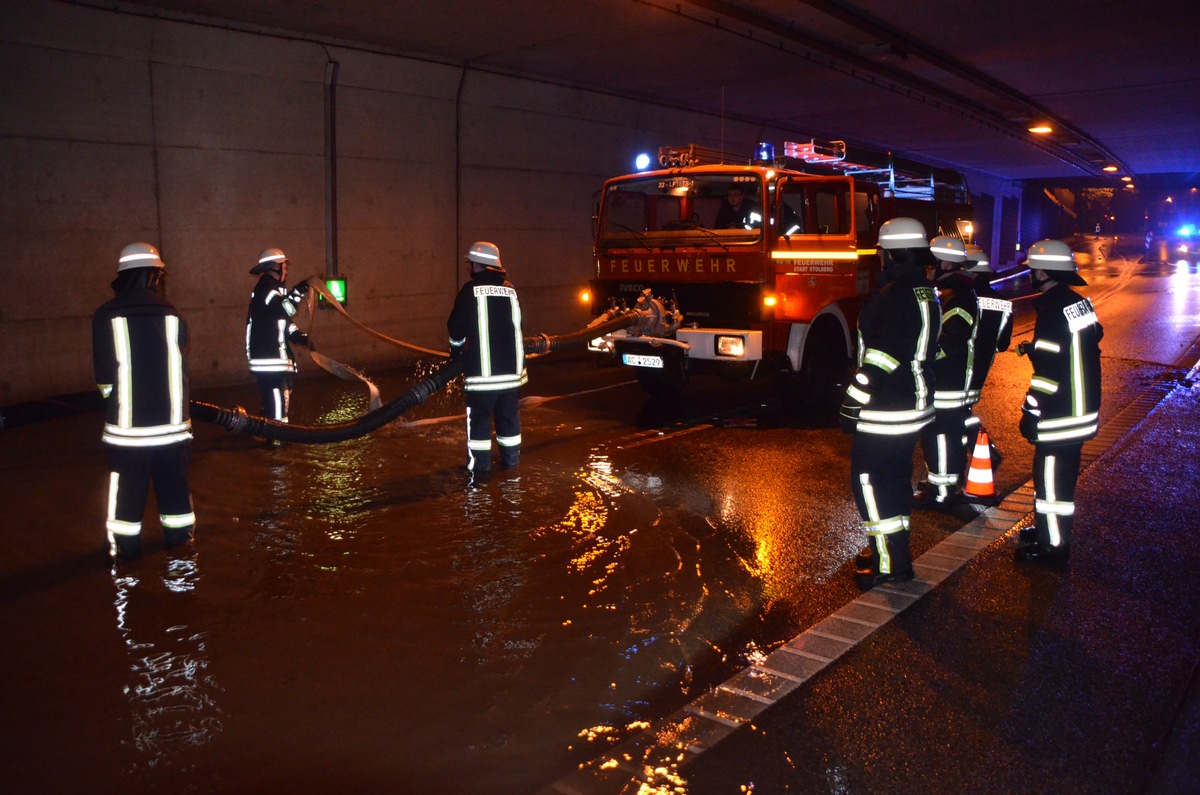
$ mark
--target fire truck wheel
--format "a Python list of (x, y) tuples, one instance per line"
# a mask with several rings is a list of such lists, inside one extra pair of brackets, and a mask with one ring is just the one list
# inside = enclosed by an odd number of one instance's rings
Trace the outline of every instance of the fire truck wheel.
[(801, 380), (808, 387), (822, 389), (836, 388), (844, 385), (849, 375), (850, 361), (846, 352), (846, 344), (842, 334), (835, 326), (828, 324), (817, 324), (811, 332), (805, 346), (805, 350), (799, 374)]

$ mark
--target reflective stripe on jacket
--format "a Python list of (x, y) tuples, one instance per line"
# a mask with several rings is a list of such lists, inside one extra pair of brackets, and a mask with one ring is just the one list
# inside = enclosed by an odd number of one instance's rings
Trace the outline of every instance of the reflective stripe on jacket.
[(93, 316), (93, 360), (96, 382), (106, 400), (106, 419), (102, 439), (107, 444), (125, 447), (154, 447), (186, 442), (192, 438), (189, 408), (189, 387), (186, 363), (187, 327), (175, 308), (155, 291), (145, 290), (121, 295), (100, 307)]
[(1036, 418), (1036, 444), (1080, 443), (1094, 437), (1098, 430), (1098, 416), (1101, 400), (1101, 368), (1099, 343), (1104, 333), (1091, 302), (1061, 283), (1035, 299), (1033, 305), (1037, 312), (1034, 336), (1029, 355), (1034, 371), (1023, 409)]
[(466, 347), (465, 390), (470, 391), (485, 391), (517, 388), (528, 381), (525, 366), (521, 306), (515, 289), (499, 271), (485, 270), (472, 275), (472, 280), (460, 289), (447, 324), (451, 349)]
[(865, 306), (859, 319), (859, 366), (846, 395), (862, 405), (855, 428), (861, 432), (885, 435), (901, 435), (917, 432), (932, 420), (934, 409), (931, 400), (932, 362), (941, 323), (938, 299), (933, 290), (916, 276), (906, 281), (893, 281)]
[(298, 368), (290, 343), (306, 344), (307, 337), (292, 320), (303, 297), (295, 291), (289, 293), (285, 285), (277, 279), (273, 273), (267, 272), (261, 276), (252, 293), (247, 313), (246, 336), (246, 352), (250, 370), (255, 373), (297, 372)]
[(969, 388), (968, 403), (972, 405), (977, 403), (996, 354), (1009, 348), (1011, 341), (1013, 305), (1011, 301), (1003, 299), (990, 285), (985, 277), (976, 279), (976, 292), (978, 297), (979, 315), (975, 339), (974, 364)]

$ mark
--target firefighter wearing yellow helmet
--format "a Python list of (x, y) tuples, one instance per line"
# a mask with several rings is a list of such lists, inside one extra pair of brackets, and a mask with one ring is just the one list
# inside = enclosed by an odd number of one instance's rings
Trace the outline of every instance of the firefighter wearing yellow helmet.
[(894, 218), (881, 225), (878, 243), (883, 266), (882, 289), (863, 306), (858, 325), (858, 368), (844, 396), (841, 412), (843, 430), (853, 434), (851, 457), (851, 484), (856, 504), (864, 523), (868, 545), (857, 557), (855, 577), (863, 591), (885, 582), (911, 580), (913, 575), (909, 538), (911, 515), (913, 456), (921, 430), (933, 420), (932, 389), (932, 364), (941, 318), (937, 296), (926, 280), (925, 271), (933, 263), (923, 224), (912, 218)]
[(93, 360), (96, 383), (105, 401), (106, 418), (102, 438), (109, 460), (106, 528), (109, 554), (115, 563), (140, 555), (143, 518), (150, 486), (152, 482), (167, 547), (179, 546), (192, 540), (195, 523), (189, 478), (191, 428), (186, 353), (188, 345), (187, 324), (165, 296), (165, 266), (155, 245), (139, 242), (125, 246), (119, 257), (116, 279), (111, 283), (116, 296), (98, 308), (93, 317)]

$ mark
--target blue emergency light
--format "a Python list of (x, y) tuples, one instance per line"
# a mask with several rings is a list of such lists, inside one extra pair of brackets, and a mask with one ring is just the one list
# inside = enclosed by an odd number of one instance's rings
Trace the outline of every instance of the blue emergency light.
[(645, 153), (639, 153), (635, 159), (635, 167), (637, 171), (644, 171), (650, 166), (651, 158), (649, 154)]
[(773, 144), (766, 142), (760, 142), (757, 146), (754, 156), (754, 161), (763, 163), (773, 164), (775, 159)]

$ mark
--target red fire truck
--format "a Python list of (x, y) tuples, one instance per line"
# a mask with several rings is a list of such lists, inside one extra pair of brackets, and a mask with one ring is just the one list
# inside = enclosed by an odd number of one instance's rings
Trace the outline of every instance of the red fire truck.
[(876, 165), (861, 157), (849, 161), (844, 141), (785, 143), (783, 156), (777, 158), (771, 144), (759, 144), (753, 157), (737, 160), (724, 153), (696, 146), (661, 148), (654, 169), (608, 179), (602, 188), (595, 222), (595, 272), (589, 295), (595, 316), (636, 307), (659, 321), (596, 339), (591, 347), (623, 365), (634, 367), (641, 385), (652, 394), (677, 394), (692, 373), (707, 368), (750, 377), (771, 373), (808, 386), (843, 379), (853, 358), (858, 311), (881, 269), (876, 246), (878, 226), (890, 217), (907, 216), (922, 220), (930, 235), (951, 234), (972, 243), (972, 210), (965, 178), (954, 172), (882, 157)]

